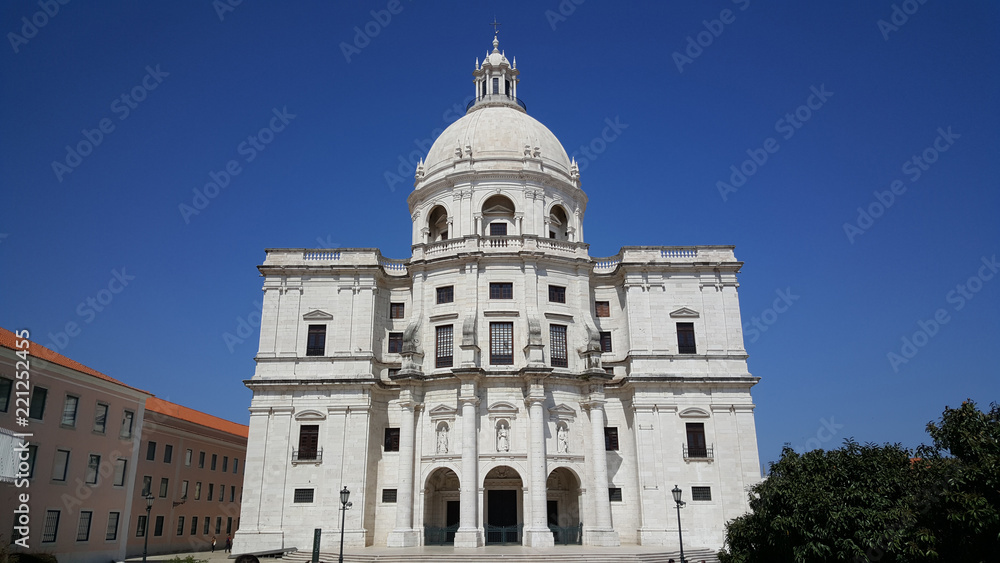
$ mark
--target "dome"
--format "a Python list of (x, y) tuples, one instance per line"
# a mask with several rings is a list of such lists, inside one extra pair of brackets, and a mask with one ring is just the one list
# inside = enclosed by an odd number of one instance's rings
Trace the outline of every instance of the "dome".
[(526, 159), (540, 160), (544, 169), (561, 173), (566, 179), (570, 178), (571, 162), (563, 146), (552, 132), (542, 124), (519, 109), (502, 105), (475, 108), (444, 130), (431, 147), (424, 162), (424, 170), (428, 180), (440, 172), (451, 168), (455, 162), (470, 155), (477, 164), (487, 161), (499, 161), (487, 166), (490, 170), (522, 170)]

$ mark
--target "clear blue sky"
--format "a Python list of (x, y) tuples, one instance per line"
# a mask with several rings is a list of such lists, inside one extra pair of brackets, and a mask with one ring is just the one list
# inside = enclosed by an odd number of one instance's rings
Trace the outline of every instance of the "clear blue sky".
[[(969, 396), (985, 405), (999, 397), (995, 348), (1000, 337), (1000, 276), (982, 262), (1000, 253), (998, 71), (1000, 9), (994, 1), (736, 2), (485, 2), (244, 2), (220, 16), (212, 1), (69, 3), (49, 17), (36, 1), (0, 3), (5, 44), (0, 49), (0, 180), (4, 203), (0, 211), (0, 326), (22, 329), (66, 355), (161, 397), (243, 423), (252, 394), (240, 383), (253, 375), (257, 331), (243, 342), (224, 341), (255, 313), (262, 283), (256, 268), (270, 247), (378, 247), (389, 257), (409, 256), (410, 221), (405, 200), (413, 181), (405, 160), (452, 120), (471, 92), (473, 63), (490, 48), (494, 15), (501, 23), (501, 46), (523, 72), (519, 91), (531, 114), (551, 129), (584, 166), (583, 187), (591, 199), (584, 222), (592, 256), (614, 255), (622, 245), (734, 244), (743, 266), (740, 293), (751, 372), (763, 379), (753, 390), (762, 463), (776, 459), (783, 444), (836, 447), (844, 437), (914, 446), (925, 440), (924, 424)], [(194, 195), (232, 160), (238, 165), (222, 192), (202, 201)], [(613, 143), (596, 142), (608, 120), (622, 124)], [(279, 131), (261, 136), (269, 144), (242, 144), (272, 123)]]

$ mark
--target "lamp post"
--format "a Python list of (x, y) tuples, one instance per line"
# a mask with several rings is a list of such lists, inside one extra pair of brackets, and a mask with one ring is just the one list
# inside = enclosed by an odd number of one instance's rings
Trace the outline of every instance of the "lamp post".
[(681, 563), (686, 563), (683, 548), (683, 540), (681, 527), (680, 508), (687, 503), (681, 500), (682, 496), (682, 490), (676, 485), (671, 491), (676, 504), (678, 519), (678, 529), (680, 548), (680, 555)]
[(146, 562), (147, 555), (151, 508), (154, 501), (154, 496), (148, 491), (144, 498), (145, 498), (147, 505), (146, 507), (147, 517), (144, 533), (143, 563)]
[(342, 506), (341, 510), (343, 511), (341, 527), (340, 550), (338, 561), (338, 563), (343, 563), (344, 530), (346, 521), (346, 510), (352, 506), (352, 503), (348, 502), (350, 492), (345, 485), (340, 492), (340, 499)]

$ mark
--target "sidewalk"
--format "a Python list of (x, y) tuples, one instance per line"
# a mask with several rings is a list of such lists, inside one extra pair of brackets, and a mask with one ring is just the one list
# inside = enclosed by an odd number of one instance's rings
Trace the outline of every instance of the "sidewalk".
[[(154, 562), (162, 563), (175, 558), (179, 558), (183, 559), (189, 556), (199, 560), (206, 560), (210, 563), (233, 563), (234, 559), (229, 559), (230, 554), (225, 552), (224, 548), (217, 548), (214, 553), (210, 551), (152, 555), (147, 556), (147, 563)], [(141, 555), (139, 556), (126, 559), (127, 563), (141, 563), (142, 559)]]

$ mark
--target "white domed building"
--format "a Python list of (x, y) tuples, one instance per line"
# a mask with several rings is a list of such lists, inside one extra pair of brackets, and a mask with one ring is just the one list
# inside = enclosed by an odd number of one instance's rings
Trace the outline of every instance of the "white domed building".
[(519, 72), (493, 41), (493, 50), (474, 73), (475, 98), (464, 116), (442, 132), (418, 168), (408, 203), (413, 221), (411, 258), (385, 259), (377, 249), (270, 249), (262, 266), (264, 299), (256, 373), (246, 384), (253, 392), (241, 518), (234, 553), (311, 549), (314, 529), (322, 528), (325, 548), (339, 542), (342, 488), (350, 491), (344, 534), (346, 545), (400, 547), (439, 544), (476, 548), (501, 543), (531, 546), (641, 544), (677, 549), (678, 525), (672, 488), (678, 486), (684, 498), (683, 529), (685, 546), (721, 548), (725, 522), (747, 511), (747, 488), (760, 480), (751, 388), (758, 380), (747, 369), (737, 290), (740, 267), (731, 246), (625, 246), (613, 257), (591, 258), (582, 227), (587, 204), (577, 167), (554, 134), (530, 116), (517, 96)]

